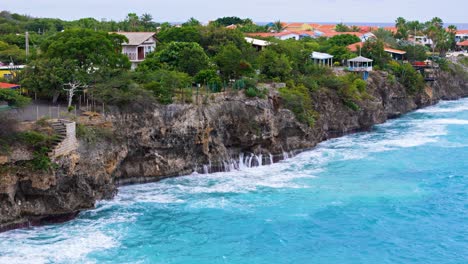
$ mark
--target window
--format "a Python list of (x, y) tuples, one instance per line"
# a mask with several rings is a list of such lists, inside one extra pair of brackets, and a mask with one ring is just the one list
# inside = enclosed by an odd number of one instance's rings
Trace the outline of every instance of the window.
[(4, 79), (9, 80), (13, 79), (13, 75), (11, 74), (4, 74), (3, 77)]

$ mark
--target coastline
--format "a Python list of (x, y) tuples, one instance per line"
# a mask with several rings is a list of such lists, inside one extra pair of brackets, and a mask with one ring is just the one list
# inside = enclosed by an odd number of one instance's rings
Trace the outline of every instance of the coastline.
[[(391, 86), (381, 82), (383, 77), (376, 74), (369, 88), (371, 92), (382, 97), (381, 103), (370, 101), (362, 105), (360, 112), (350, 111), (328, 91), (316, 95), (316, 100), (321, 102), (315, 109), (323, 115), (318, 121), (315, 128), (309, 128), (297, 122), (291, 112), (280, 107), (275, 110), (275, 95), (271, 95), (270, 99), (239, 103), (234, 100), (224, 100), (203, 108), (202, 116), (204, 125), (198, 129), (204, 133), (201, 138), (187, 134), (187, 120), (193, 119), (192, 113), (199, 113), (197, 107), (183, 106), (170, 106), (152, 111), (143, 115), (124, 115), (125, 122), (119, 124), (115, 121), (121, 118), (122, 113), (115, 112), (113, 121), (117, 129), (125, 136), (126, 145), (106, 142), (93, 146), (83, 144), (74, 158), (64, 157), (58, 160), (60, 167), (55, 173), (58, 184), (49, 186), (50, 195), (56, 195), (58, 200), (68, 192), (72, 193), (71, 200), (61, 200), (57, 208), (39, 211), (29, 210), (37, 215), (24, 217), (0, 224), (0, 232), (24, 227), (71, 220), (81, 211), (92, 208), (97, 200), (112, 199), (118, 186), (159, 181), (165, 178), (186, 175), (209, 162), (214, 169), (210, 172), (218, 172), (225, 168), (224, 161), (245, 153), (272, 154), (274, 163), (283, 160), (285, 151), (291, 157), (314, 148), (317, 144), (326, 140), (358, 132), (368, 131), (373, 125), (380, 124), (405, 114), (437, 103), (441, 100), (455, 100), (468, 96), (468, 87), (452, 87), (457, 85), (454, 80), (448, 79), (445, 87), (432, 87), (431, 93), (426, 93), (418, 97), (409, 97), (399, 85)], [(161, 129), (171, 127), (179, 130), (172, 133), (164, 132), (162, 140), (167, 142), (167, 146), (157, 142), (155, 124), (160, 124)], [(227, 131), (225, 123), (220, 124), (219, 119), (241, 127), (229, 131), (228, 136), (219, 134)], [(65, 186), (75, 184), (79, 187), (72, 190), (63, 190), (61, 184)], [(246, 120), (255, 120), (255, 125), (250, 124), (244, 129), (241, 124)], [(258, 126), (263, 128), (264, 122), (272, 127), (258, 133)], [(235, 119), (231, 113), (237, 113), (247, 119)], [(174, 123), (174, 116), (184, 117), (182, 121)], [(46, 204), (47, 200), (40, 199), (31, 203)], [(254, 131), (253, 135), (245, 136), (246, 131)], [(271, 136), (269, 132), (276, 132), (276, 137)], [(234, 120), (224, 120), (225, 115)], [(219, 109), (225, 109), (223, 113), (219, 113)], [(213, 158), (220, 156), (219, 162)], [(239, 140), (233, 140), (234, 134)], [(169, 116), (165, 111), (172, 111)], [(19, 206), (14, 209), (22, 210)], [(211, 134), (214, 129), (217, 133)]]

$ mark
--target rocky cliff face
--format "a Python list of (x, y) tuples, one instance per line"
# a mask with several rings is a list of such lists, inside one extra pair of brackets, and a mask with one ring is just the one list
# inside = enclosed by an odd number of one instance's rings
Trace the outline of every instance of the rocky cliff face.
[(423, 106), (431, 105), (442, 99), (456, 99), (468, 95), (468, 80), (464, 77), (442, 74), (438, 82), (427, 87), (423, 93), (413, 96), (407, 94), (404, 87), (397, 83), (390, 84), (383, 72), (375, 72), (369, 77), (367, 90), (371, 96), (359, 103), (360, 111), (354, 111), (345, 106), (335, 91), (323, 89), (313, 94), (314, 107), (319, 116), (314, 127), (310, 127), (297, 121), (291, 111), (284, 109), (277, 91), (271, 90), (267, 99), (248, 99), (241, 95), (218, 94), (203, 105), (158, 105), (138, 111), (114, 109), (108, 119), (114, 132), (113, 139), (92, 143), (81, 142), (77, 152), (57, 159), (58, 169), (48, 172), (34, 173), (20, 167), (20, 161), (9, 158), (2, 161), (0, 183), (0, 230), (53, 220), (66, 220), (80, 210), (93, 207), (96, 200), (110, 198), (115, 194), (117, 185), (158, 180), (167, 177), (190, 174), (194, 171), (209, 172), (228, 170), (241, 166), (253, 166), (275, 162), (295, 152), (312, 148), (321, 141), (348, 133), (369, 129), (373, 125)]

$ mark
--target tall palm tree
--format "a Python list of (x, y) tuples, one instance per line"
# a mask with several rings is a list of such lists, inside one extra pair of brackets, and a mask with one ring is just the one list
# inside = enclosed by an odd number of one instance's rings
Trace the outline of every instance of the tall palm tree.
[(280, 32), (284, 30), (286, 28), (282, 25), (284, 24), (279, 20), (275, 22), (274, 23), (272, 27), (273, 30), (277, 32)]

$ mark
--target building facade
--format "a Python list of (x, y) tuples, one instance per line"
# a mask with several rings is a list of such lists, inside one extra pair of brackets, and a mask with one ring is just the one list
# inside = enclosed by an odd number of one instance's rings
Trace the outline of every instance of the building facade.
[(145, 59), (148, 54), (156, 50), (156, 40), (154, 32), (115, 32), (118, 34), (125, 36), (129, 41), (122, 44), (122, 53), (126, 55), (129, 59), (131, 63), (131, 69), (136, 69), (141, 62)]

